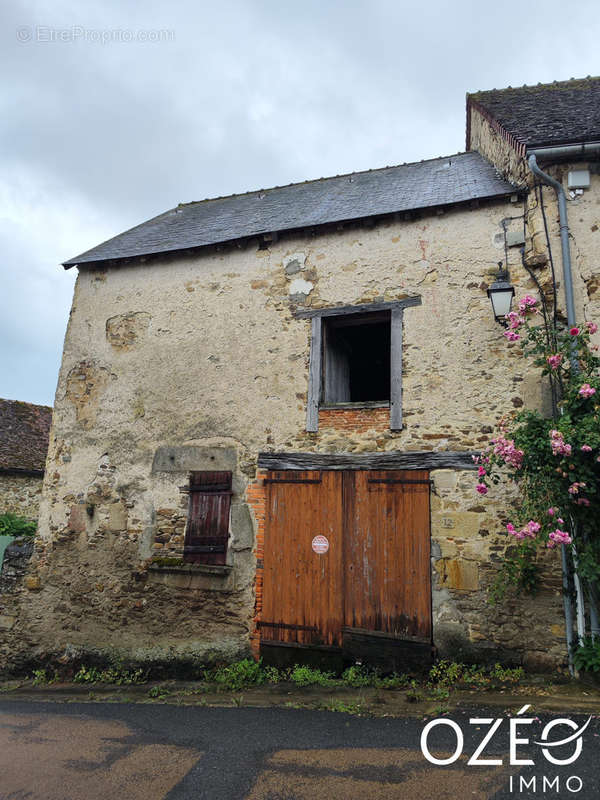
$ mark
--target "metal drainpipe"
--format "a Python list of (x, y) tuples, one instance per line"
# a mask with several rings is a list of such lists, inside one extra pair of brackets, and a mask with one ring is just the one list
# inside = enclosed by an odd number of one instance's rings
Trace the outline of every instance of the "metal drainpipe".
[(558, 202), (562, 258), (566, 308), (567, 312), (567, 320), (570, 327), (576, 324), (573, 291), (571, 261), (567, 207), (565, 193), (561, 183), (553, 178), (538, 167), (535, 153), (530, 153), (528, 160), (529, 166), (533, 173), (545, 183), (552, 186), (556, 191)]
[[(569, 327), (575, 326), (575, 313), (573, 291), (571, 261), (567, 207), (565, 193), (561, 183), (553, 178), (538, 167), (535, 153), (530, 153), (528, 160), (529, 166), (533, 173), (545, 183), (553, 187), (556, 193), (558, 202), (563, 272), (567, 318)], [(569, 667), (570, 673), (574, 675), (574, 668), (572, 652), (573, 634), (573, 606), (569, 592), (569, 572), (566, 546), (562, 544), (562, 553), (563, 603), (564, 608)], [(572, 355), (571, 360), (572, 367), (576, 367), (575, 360)]]

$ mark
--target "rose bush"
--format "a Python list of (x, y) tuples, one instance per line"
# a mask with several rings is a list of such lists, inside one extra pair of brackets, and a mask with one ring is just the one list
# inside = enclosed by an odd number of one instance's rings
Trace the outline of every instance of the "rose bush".
[(521, 501), (507, 522), (505, 530), (515, 546), (509, 548), (492, 593), (492, 598), (498, 600), (510, 585), (535, 592), (539, 579), (539, 571), (548, 552), (563, 544), (569, 548), (579, 578), (584, 584), (587, 595), (596, 603), (600, 581), (600, 497), (598, 491), (600, 472), (600, 359), (589, 337), (599, 329), (595, 323), (563, 328), (549, 324), (534, 297), (528, 295), (519, 302), (519, 311), (508, 314), (505, 336), (509, 342), (518, 342), (524, 355), (550, 379), (554, 401), (554, 415), (548, 419), (536, 411), (524, 411), (502, 418), (498, 433), (475, 460), (478, 466), (476, 491), (484, 496), (497, 484), (508, 479), (518, 486)]

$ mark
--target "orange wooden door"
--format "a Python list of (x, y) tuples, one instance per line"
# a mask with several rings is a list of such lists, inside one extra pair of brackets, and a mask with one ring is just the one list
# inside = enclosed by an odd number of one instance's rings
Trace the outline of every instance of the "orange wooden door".
[[(284, 471), (271, 471), (267, 476), (267, 511), (265, 533), (263, 600), (261, 623), (261, 642), (342, 647), (348, 636), (364, 640), (366, 634), (426, 644), (431, 641), (431, 613), (429, 483), (427, 471)], [(313, 539), (324, 536), (327, 542), (327, 552), (314, 552)]]
[[(266, 479), (267, 495), (264, 558), (263, 604), (260, 628), (262, 642), (277, 642), (320, 645), (341, 646), (343, 610), (342, 536), (342, 473), (334, 471), (285, 471), (269, 472)], [(317, 551), (324, 550), (325, 540), (328, 546), (326, 552), (315, 552), (312, 544), (315, 537), (320, 537), (315, 546)]]
[(384, 633), (393, 637), (429, 641), (431, 637), (430, 531), (429, 510), (429, 476), (427, 471), (357, 471), (345, 473), (343, 486), (344, 502), (344, 583), (344, 629)]

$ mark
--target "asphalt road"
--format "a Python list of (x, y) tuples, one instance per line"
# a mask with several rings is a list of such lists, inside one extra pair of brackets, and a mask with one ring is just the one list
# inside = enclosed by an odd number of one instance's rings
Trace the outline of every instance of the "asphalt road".
[[(569, 766), (549, 764), (537, 745), (518, 745), (517, 758), (534, 758), (535, 766), (509, 766), (509, 723), (505, 717), (481, 759), (503, 759), (504, 765), (467, 765), (467, 761), (487, 731), (487, 724), (469, 725), (469, 717), (500, 717), (498, 711), (473, 710), (450, 715), (464, 733), (464, 756), (445, 766), (428, 763), (420, 749), (421, 733), (428, 720), (417, 718), (363, 718), (337, 713), (275, 708), (214, 708), (152, 704), (28, 702), (15, 700), (0, 703), (0, 800), (159, 800), (315, 800), (435, 800), (462, 800), (466, 798), (574, 798), (596, 800), (600, 795), (600, 720), (593, 717), (582, 737), (582, 754)], [(454, 752), (458, 736), (448, 725), (434, 727), (428, 739), (432, 755), (439, 759)], [(517, 736), (540, 740), (543, 727), (552, 717), (546, 716), (519, 730)], [(547, 735), (547, 741), (557, 741), (575, 732), (562, 724)], [(575, 743), (549, 751), (557, 758), (565, 758), (574, 752)], [(582, 726), (587, 716), (559, 714)]]

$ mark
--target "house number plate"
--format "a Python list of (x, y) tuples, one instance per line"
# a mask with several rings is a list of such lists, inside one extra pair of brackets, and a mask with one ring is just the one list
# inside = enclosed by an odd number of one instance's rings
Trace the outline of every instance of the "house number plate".
[(324, 535), (318, 535), (313, 538), (312, 543), (312, 548), (314, 552), (318, 554), (322, 554), (327, 552), (329, 548), (329, 541)]

